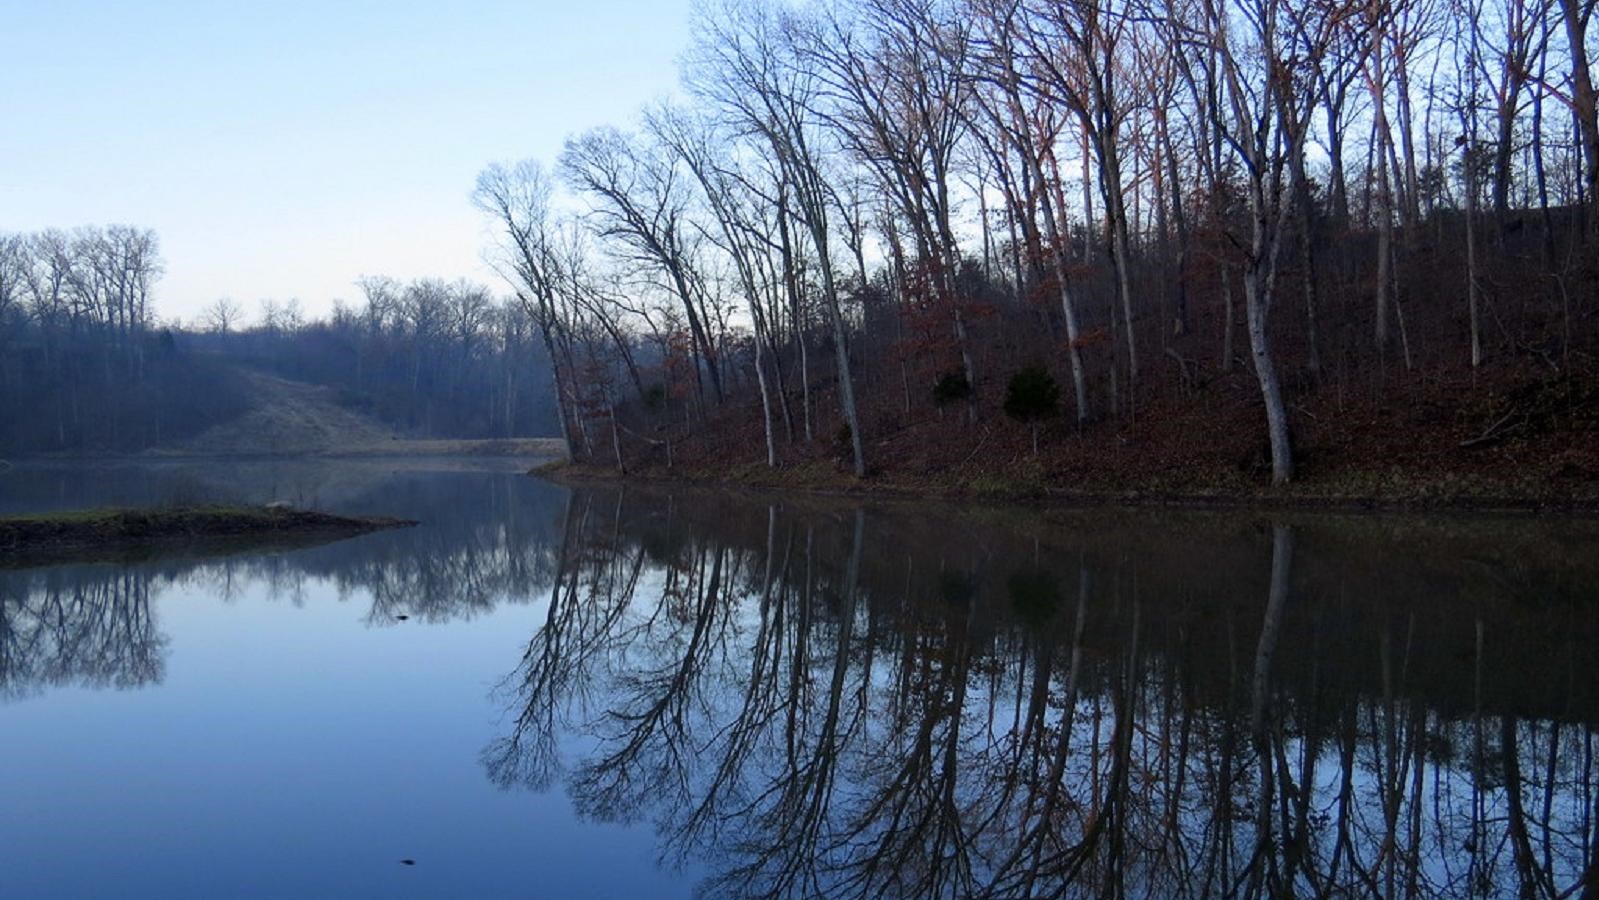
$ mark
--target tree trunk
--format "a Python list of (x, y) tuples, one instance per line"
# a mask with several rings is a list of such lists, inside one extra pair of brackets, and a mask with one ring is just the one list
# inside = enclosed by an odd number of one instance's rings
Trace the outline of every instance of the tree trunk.
[(1385, 357), (1389, 340), (1389, 308), (1392, 302), (1391, 293), (1393, 258), (1393, 228), (1391, 208), (1392, 195), (1387, 157), (1379, 147), (1377, 164), (1378, 168), (1377, 251), (1375, 333), (1374, 337), (1379, 360)]
[(1295, 185), (1294, 198), (1299, 215), (1301, 267), (1306, 314), (1307, 364), (1312, 377), (1320, 379), (1321, 361), (1319, 356), (1317, 277), (1315, 246), (1317, 223), (1314, 198), (1304, 168), (1303, 153), (1295, 152), (1291, 154)]
[[(680, 296), (688, 322), (692, 339), (710, 377), (716, 402), (719, 406), (724, 401), (724, 391), (720, 368), (715, 356), (715, 351), (698, 310), (686, 278), (679, 265), (671, 265), (669, 269), (674, 286)], [(695, 365), (696, 384), (699, 384), (699, 365)]]
[(784, 271), (784, 287), (789, 301), (793, 330), (799, 361), (804, 439), (808, 445), (814, 441), (809, 378), (808, 354), (802, 296), (798, 284), (798, 256), (794, 247), (788, 222), (789, 210), (784, 192), (779, 191), (778, 224), (781, 258)]
[(1374, 342), (1379, 361), (1384, 359), (1389, 342), (1390, 290), (1393, 255), (1393, 194), (1388, 161), (1392, 134), (1387, 115), (1382, 30), (1376, 29), (1371, 39), (1371, 61), (1367, 76), (1368, 89), (1373, 103), (1372, 150), (1376, 158), (1376, 223), (1378, 234), (1374, 321)]
[(1293, 464), (1286, 408), (1269, 341), (1268, 323), (1270, 299), (1270, 276), (1266, 269), (1271, 263), (1265, 260), (1252, 260), (1245, 277), (1245, 301), (1249, 335), (1254, 366), (1264, 402), (1268, 428), (1273, 485), (1287, 484), (1293, 478)]
[(866, 473), (866, 466), (862, 431), (859, 418), (849, 355), (847, 335), (828, 248), (828, 237), (824, 214), (818, 209), (809, 209), (806, 214), (816, 246), (825, 300), (833, 331), (839, 396), (844, 415), (850, 431), (854, 475), (864, 477)]
[(610, 420), (613, 450), (618, 471), (625, 475), (627, 470), (623, 458), (620, 440), (620, 427), (615, 400), (613, 398), (609, 405)]
[(1480, 298), (1476, 228), (1478, 215), (1477, 202), (1477, 189), (1474, 178), (1469, 174), (1470, 168), (1468, 163), (1466, 190), (1465, 234), (1467, 265), (1467, 285), (1471, 367), (1475, 368), (1481, 364), (1482, 356), (1479, 314)]
[(1222, 349), (1221, 370), (1225, 373), (1232, 373), (1235, 357), (1234, 337), (1236, 315), (1230, 265), (1223, 261), (1220, 267), (1220, 286), (1223, 297), (1222, 336)]
[(1584, 10), (1584, 0), (1559, 0), (1572, 66), (1571, 104), (1578, 123), (1585, 167), (1583, 183), (1589, 208), (1587, 225), (1590, 238), (1599, 230), (1599, 96), (1596, 92), (1587, 51), (1587, 27), (1593, 7), (1591, 1)]
[(1072, 372), (1076, 416), (1079, 427), (1089, 419), (1089, 410), (1086, 392), (1086, 380), (1079, 345), (1079, 328), (1075, 306), (1071, 295), (1065, 257), (1067, 249), (1049, 193), (1042, 187), (1046, 184), (1041, 164), (1035, 155), (1028, 153), (1028, 159), (1033, 168), (1033, 174), (1040, 186), (1039, 204), (1044, 217), (1046, 237), (1051, 249), (1050, 255), (1059, 293), (1067, 332), (1069, 360)]
[(1130, 270), (1131, 264), (1126, 206), (1121, 187), (1120, 163), (1113, 131), (1102, 126), (1099, 139), (1101, 163), (1102, 193), (1108, 219), (1113, 267), (1124, 326), (1128, 358), (1129, 392), (1136, 393), (1137, 376), (1139, 369), (1133, 319)]
[[(539, 324), (541, 336), (550, 362), (561, 437), (567, 448), (568, 458), (575, 458), (576, 453), (572, 443), (568, 418), (567, 399), (565, 384), (550, 327), (542, 318)], [(524, 297), (524, 307), (527, 305)]]
[[(756, 330), (754, 337), (755, 355), (755, 366), (762, 407), (764, 431), (767, 453), (767, 463), (770, 468), (777, 469), (777, 458), (775, 446), (773, 407), (765, 362), (765, 354), (763, 348), (766, 342), (765, 329), (762, 325), (762, 317), (757, 311), (754, 315)], [(752, 310), (759, 302), (758, 297), (751, 295)]]

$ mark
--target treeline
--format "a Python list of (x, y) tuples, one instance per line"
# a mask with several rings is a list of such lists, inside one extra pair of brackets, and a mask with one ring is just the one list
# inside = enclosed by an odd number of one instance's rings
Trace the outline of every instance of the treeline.
[(1454, 372), (1512, 371), (1547, 380), (1592, 371), (1599, 299), (1599, 138), (1590, 58), (1595, 0), (1095, 0), (841, 0), (800, 7), (762, 0), (725, 0), (699, 12), (683, 75), (691, 101), (651, 106), (632, 130), (604, 126), (571, 138), (553, 170), (535, 160), (487, 168), (475, 199), (497, 223), (501, 256), (553, 362), (563, 428), (578, 455), (657, 458), (688, 438), (714, 444), (745, 399), (758, 395), (767, 464), (776, 467), (835, 446), (860, 475), (877, 463), (866, 449), (885, 432), (936, 412), (954, 429), (1005, 413), (1028, 422), (1066, 412), (1079, 431), (1187, 411), (1211, 384), (1250, 375), (1274, 483), (1294, 477), (1295, 400), (1323, 390), (1381, 400), (1402, 385), (1435, 385)]
[[(127, 449), (158, 444), (187, 423), (224, 417), (240, 409), (225, 377), (194, 379), (194, 368), (182, 360), (174, 333), (157, 325), (151, 305), (152, 291), (163, 270), (157, 235), (151, 229), (118, 225), (0, 235), (0, 453), (66, 449)], [(195, 384), (211, 384), (211, 391), (193, 390)]]
[(296, 301), (263, 300), (247, 326), (242, 306), (228, 299), (217, 300), (199, 319), (195, 345), (286, 378), (339, 388), (343, 404), (409, 433), (427, 437), (494, 438), (550, 435), (556, 428), (549, 366), (531, 320), (520, 304), (497, 299), (486, 287), (463, 280), (419, 279), (404, 283), (382, 275), (358, 280), (362, 300), (353, 304), (335, 300), (329, 316), (307, 320)]
[(383, 277), (362, 280), (364, 300), (354, 307), (338, 302), (327, 318), (306, 318), (297, 302), (262, 301), (256, 317), (248, 323), (241, 304), (220, 299), (194, 324), (158, 320), (151, 306), (152, 291), (163, 270), (156, 233), (146, 228), (111, 226), (0, 235), (0, 455), (51, 452), (123, 452), (176, 444), (249, 409), (257, 398), (246, 370), (259, 370), (338, 389), (339, 402), (412, 436), (478, 438), (550, 434), (555, 429), (547, 364), (522, 306), (504, 303), (476, 284), (422, 280), (405, 285)]

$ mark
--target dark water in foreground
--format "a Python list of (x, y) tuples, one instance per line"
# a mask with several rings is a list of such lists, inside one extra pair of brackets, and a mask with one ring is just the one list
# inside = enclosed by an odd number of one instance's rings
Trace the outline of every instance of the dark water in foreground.
[(399, 472), (374, 464), (14, 470), (0, 475), (0, 513), (114, 501), (283, 498), (337, 510), (418, 517), (424, 525), (291, 552), (0, 572), (0, 897), (1251, 896), (1577, 896), (1599, 873), (1599, 522), (1001, 511), (918, 505), (878, 507), (653, 490), (563, 489), (509, 472), (416, 463)]

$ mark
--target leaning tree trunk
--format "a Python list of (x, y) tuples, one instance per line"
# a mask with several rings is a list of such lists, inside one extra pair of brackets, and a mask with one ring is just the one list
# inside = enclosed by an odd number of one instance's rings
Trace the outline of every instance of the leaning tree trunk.
[(753, 320), (755, 328), (754, 343), (754, 361), (761, 401), (768, 467), (774, 469), (778, 466), (775, 446), (773, 407), (765, 357), (766, 333), (764, 318), (758, 307), (760, 301), (758, 296), (752, 292), (750, 299)]
[(539, 322), (540, 333), (551, 365), (557, 416), (560, 427), (560, 436), (567, 449), (568, 458), (575, 458), (576, 454), (568, 418), (568, 401), (565, 382), (550, 327), (541, 315)]
[(1265, 406), (1274, 486), (1285, 484), (1293, 478), (1293, 464), (1286, 408), (1269, 340), (1268, 324), (1272, 278), (1266, 270), (1269, 263), (1264, 260), (1251, 260), (1245, 279), (1245, 299), (1247, 323), (1253, 362)]
[(850, 365), (847, 338), (842, 316), (835, 300), (829, 307), (833, 326), (841, 405), (850, 430), (854, 474), (858, 477), (866, 476), (866, 467), (863, 440)]
[(1566, 30), (1572, 67), (1572, 106), (1578, 123), (1585, 167), (1583, 183), (1586, 191), (1588, 236), (1592, 239), (1599, 231), (1599, 94), (1594, 85), (1587, 50), (1587, 33), (1588, 19), (1584, 13), (1582, 0), (1559, 0), (1563, 22)]
[(1022, 152), (1027, 159), (1033, 175), (1039, 185), (1039, 207), (1043, 214), (1045, 235), (1048, 242), (1053, 270), (1059, 292), (1068, 341), (1068, 357), (1072, 373), (1077, 422), (1080, 428), (1090, 417), (1086, 389), (1086, 378), (1079, 345), (1080, 331), (1075, 306), (1070, 290), (1065, 256), (1067, 252), (1064, 235), (1057, 220), (1053, 202), (1048, 190), (1042, 164), (1032, 149), (1023, 147)]
[[(1273, 485), (1287, 484), (1293, 477), (1293, 462), (1286, 407), (1270, 343), (1269, 315), (1274, 296), (1283, 221), (1280, 199), (1268, 202), (1267, 173), (1257, 171), (1250, 181), (1250, 202), (1252, 217), (1252, 240), (1244, 277), (1246, 317), (1253, 363), (1263, 398), (1267, 420)], [(1285, 193), (1292, 197), (1294, 185), (1289, 184)]]
[(813, 236), (816, 242), (825, 298), (834, 336), (838, 384), (841, 404), (850, 432), (854, 474), (858, 477), (865, 477), (866, 469), (863, 440), (854, 389), (846, 331), (827, 245), (825, 225), (817, 229), (813, 224)]
[(1107, 214), (1113, 271), (1125, 332), (1124, 336), (1128, 357), (1129, 391), (1135, 394), (1139, 369), (1132, 307), (1130, 270), (1131, 264), (1126, 205), (1122, 192), (1120, 162), (1114, 131), (1106, 125), (1102, 125), (1099, 132), (1101, 191)]

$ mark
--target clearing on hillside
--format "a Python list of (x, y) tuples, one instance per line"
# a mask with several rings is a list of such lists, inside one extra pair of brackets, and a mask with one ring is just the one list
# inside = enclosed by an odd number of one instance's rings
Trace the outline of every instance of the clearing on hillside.
[(187, 442), (153, 451), (154, 455), (181, 456), (307, 455), (334, 456), (440, 455), (565, 456), (565, 446), (557, 439), (500, 439), (494, 440), (402, 439), (389, 425), (339, 405), (334, 389), (241, 369), (253, 395), (250, 409), (242, 415), (211, 427)]

